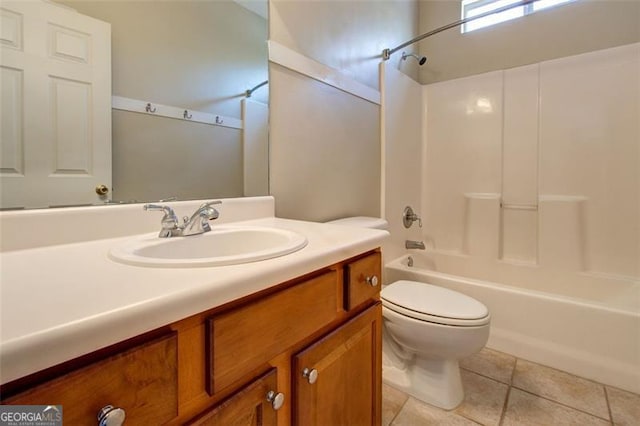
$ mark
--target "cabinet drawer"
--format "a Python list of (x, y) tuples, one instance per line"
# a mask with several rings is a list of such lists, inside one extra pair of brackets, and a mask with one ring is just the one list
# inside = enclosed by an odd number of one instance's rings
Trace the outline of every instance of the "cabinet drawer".
[(267, 364), (272, 358), (327, 325), (337, 317), (339, 310), (337, 292), (337, 271), (329, 271), (317, 277), (276, 293), (261, 300), (213, 317), (207, 320), (208, 384), (208, 393), (213, 394), (232, 384), (239, 379)]
[(254, 381), (214, 408), (188, 423), (187, 426), (200, 426), (219, 425), (232, 426), (236, 425), (241, 426), (255, 425), (268, 426), (275, 426), (277, 422), (277, 418), (276, 411), (267, 398), (268, 393), (272, 391), (276, 393), (277, 381), (276, 370), (272, 369), (268, 373)]
[(63, 405), (63, 424), (76, 425), (97, 425), (96, 416), (102, 407), (109, 404), (126, 410), (126, 424), (163, 424), (177, 416), (177, 338), (174, 333), (77, 370), (33, 388), (4, 401), (3, 404), (26, 405)]
[(345, 310), (350, 310), (360, 305), (370, 299), (376, 299), (380, 290), (381, 284), (381, 255), (378, 251), (367, 256), (347, 264), (345, 268)]

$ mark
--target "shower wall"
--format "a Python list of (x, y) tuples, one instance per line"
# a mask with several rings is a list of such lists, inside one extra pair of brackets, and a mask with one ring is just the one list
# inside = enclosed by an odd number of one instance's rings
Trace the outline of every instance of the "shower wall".
[(576, 273), (636, 281), (640, 276), (640, 81), (640, 43), (628, 45), (425, 86), (426, 137), (422, 206), (425, 240), (430, 250), (465, 261), (468, 267), (464, 275), (500, 281), (500, 268), (549, 271), (558, 276)]

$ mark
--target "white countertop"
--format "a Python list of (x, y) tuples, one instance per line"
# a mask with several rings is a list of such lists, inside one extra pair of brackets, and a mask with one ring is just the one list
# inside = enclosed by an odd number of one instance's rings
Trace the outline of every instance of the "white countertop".
[(298, 221), (270, 217), (233, 223), (284, 228), (303, 233), (308, 239), (307, 246), (292, 254), (264, 261), (228, 266), (188, 268), (156, 268), (124, 265), (109, 259), (107, 253), (111, 247), (134, 236), (130, 236), (10, 251), (1, 253), (0, 329), (0, 383), (5, 383), (217, 306), (378, 247), (388, 235), (386, 231)]

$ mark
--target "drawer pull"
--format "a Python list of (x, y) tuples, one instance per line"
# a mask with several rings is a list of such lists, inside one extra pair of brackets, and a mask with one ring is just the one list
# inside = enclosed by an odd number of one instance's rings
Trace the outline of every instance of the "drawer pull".
[(378, 280), (377, 276), (373, 275), (374, 276), (367, 276), (365, 279), (366, 283), (373, 287), (376, 287), (378, 284)]
[(277, 393), (274, 391), (269, 391), (267, 394), (266, 398), (268, 402), (270, 402), (274, 410), (278, 410), (279, 409), (283, 406), (285, 397), (284, 394), (279, 392)]
[(125, 417), (125, 410), (121, 408), (115, 407), (111, 405), (107, 405), (102, 408), (98, 414), (98, 418), (99, 426), (120, 426), (124, 423)]
[(317, 381), (318, 375), (318, 371), (315, 369), (304, 368), (302, 372), (303, 377), (306, 378), (309, 384), (313, 384)]

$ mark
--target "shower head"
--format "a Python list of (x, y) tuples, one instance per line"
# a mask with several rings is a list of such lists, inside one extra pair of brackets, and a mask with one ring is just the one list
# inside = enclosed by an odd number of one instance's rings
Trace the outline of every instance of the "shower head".
[(408, 54), (404, 52), (402, 54), (402, 60), (406, 60), (408, 56), (409, 57), (414, 57), (418, 62), (421, 67), (426, 61), (428, 59), (424, 56), (419, 56), (416, 54), (412, 53)]

